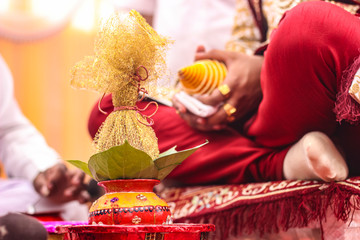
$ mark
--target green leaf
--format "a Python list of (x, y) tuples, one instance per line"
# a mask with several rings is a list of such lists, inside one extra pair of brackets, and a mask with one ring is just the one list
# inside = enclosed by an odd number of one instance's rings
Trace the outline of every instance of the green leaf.
[(199, 148), (208, 143), (208, 141), (200, 145), (193, 148), (184, 150), (179, 152), (175, 150), (176, 146), (160, 154), (158, 158), (153, 161), (147, 153), (133, 147), (127, 142), (127, 141), (122, 145), (113, 147), (105, 151), (96, 154), (91, 157), (88, 163), (77, 160), (68, 160), (68, 162), (79, 168), (97, 181), (101, 181), (113, 179), (132, 179), (136, 178), (149, 179), (157, 179), (162, 180), (172, 171), (188, 157)]
[(187, 149), (179, 152), (175, 150), (176, 146), (160, 154), (158, 158), (154, 160), (154, 163), (158, 170), (158, 174), (156, 178), (160, 180), (162, 180), (172, 171), (179, 165), (188, 157), (194, 152), (201, 147), (207, 144), (209, 140), (206, 140), (206, 142), (193, 148)]
[(157, 179), (158, 174), (158, 170), (155, 165), (156, 164), (154, 164), (149, 167), (143, 170), (138, 173), (139, 179)]
[(90, 157), (90, 159), (88, 163), (89, 169), (94, 177), (95, 180), (100, 181), (108, 180), (113, 179), (120, 179), (139, 178), (139, 174), (145, 169), (149, 168), (153, 163), (151, 157), (146, 153), (140, 150), (133, 147), (126, 141), (122, 145), (113, 147), (105, 151), (96, 154)]
[(90, 176), (90, 177), (94, 178), (89, 169), (88, 164), (82, 161), (78, 160), (67, 160), (67, 162), (71, 163), (71, 164), (80, 169)]

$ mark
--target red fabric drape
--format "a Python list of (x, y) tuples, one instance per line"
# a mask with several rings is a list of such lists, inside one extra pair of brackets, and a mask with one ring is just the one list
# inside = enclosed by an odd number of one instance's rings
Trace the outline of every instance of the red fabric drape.
[[(246, 125), (246, 137), (234, 130), (230, 130), (215, 132), (199, 132), (191, 128), (176, 114), (174, 109), (166, 106), (160, 106), (157, 113), (153, 118), (155, 122), (154, 129), (158, 137), (161, 152), (177, 144), (179, 150), (195, 146), (208, 139), (210, 143), (197, 151), (174, 170), (168, 178), (189, 184), (230, 183), (237, 183), (253, 181), (261, 181), (278, 180), (283, 178), (282, 169), (283, 161), (289, 147), (309, 131), (322, 131), (334, 139), (344, 151), (349, 164), (350, 174), (360, 174), (360, 169), (356, 170), (356, 156), (360, 154), (360, 148), (356, 147), (356, 142), (360, 142), (360, 127), (337, 123), (334, 109), (337, 93), (342, 83), (342, 74), (353, 62), (359, 56), (360, 42), (360, 20), (344, 10), (329, 3), (321, 2), (310, 2), (300, 4), (285, 14), (277, 30), (272, 34), (272, 38), (264, 57), (264, 63), (261, 78), (263, 97), (258, 113)], [(89, 129), (93, 136), (106, 116), (101, 114), (95, 106), (89, 120)], [(108, 111), (113, 109), (109, 95), (102, 101), (102, 108)]]

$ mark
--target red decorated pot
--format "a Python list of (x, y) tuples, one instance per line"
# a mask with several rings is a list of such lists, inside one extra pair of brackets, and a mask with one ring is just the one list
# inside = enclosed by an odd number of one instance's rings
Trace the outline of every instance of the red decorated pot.
[(121, 224), (168, 224), (172, 223), (171, 215), (168, 204), (157, 196), (153, 191), (154, 186), (160, 182), (159, 180), (151, 179), (124, 179), (120, 180), (110, 180), (97, 183), (105, 189), (105, 194), (93, 203), (89, 211), (89, 224), (104, 224), (108, 225)]

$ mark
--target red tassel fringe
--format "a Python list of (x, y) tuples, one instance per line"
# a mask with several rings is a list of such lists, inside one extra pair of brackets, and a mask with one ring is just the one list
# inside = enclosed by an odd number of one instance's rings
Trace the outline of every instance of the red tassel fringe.
[(340, 86), (340, 88), (336, 98), (335, 107), (334, 111), (337, 117), (337, 121), (341, 123), (342, 119), (352, 124), (359, 124), (360, 116), (360, 104), (353, 99), (348, 92), (355, 75), (357, 71), (360, 67), (360, 57), (358, 57), (352, 65), (344, 72)]
[(242, 205), (224, 211), (188, 218), (176, 219), (176, 222), (201, 223), (208, 223), (215, 224), (216, 228), (216, 234), (215, 239), (227, 239), (230, 235), (239, 237), (244, 234), (250, 234), (255, 233), (261, 236), (266, 233), (277, 233), (279, 230), (286, 231), (292, 228), (302, 228), (317, 221), (322, 225), (323, 221), (326, 221), (326, 214), (329, 208), (337, 219), (345, 222), (352, 219), (354, 211), (360, 209), (360, 191), (335, 183), (330, 183), (326, 189), (317, 189), (313, 192), (299, 193), (294, 196), (276, 199), (267, 202)]

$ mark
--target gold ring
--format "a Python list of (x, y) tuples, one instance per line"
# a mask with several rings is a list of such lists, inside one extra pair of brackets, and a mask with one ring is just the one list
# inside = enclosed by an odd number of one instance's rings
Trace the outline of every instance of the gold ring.
[(223, 84), (219, 86), (218, 89), (222, 95), (226, 98), (229, 96), (230, 90), (229, 86), (227, 84)]
[(228, 117), (227, 119), (231, 122), (235, 120), (235, 117), (232, 115), (237, 111), (235, 107), (234, 107), (228, 103), (227, 103), (223, 105), (223, 108)]

